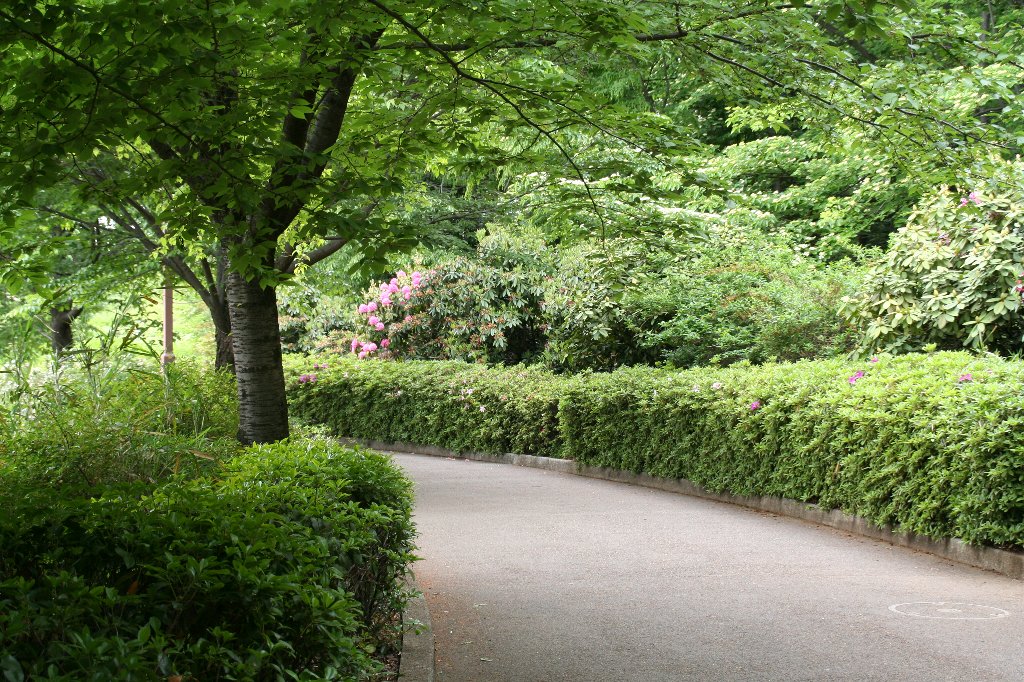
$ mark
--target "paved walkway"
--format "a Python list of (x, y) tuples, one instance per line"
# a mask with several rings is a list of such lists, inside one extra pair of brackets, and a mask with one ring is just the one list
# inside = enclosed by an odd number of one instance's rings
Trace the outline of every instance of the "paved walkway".
[(747, 680), (1024, 680), (1024, 582), (815, 525), (719, 503), (627, 485), (527, 468), (404, 454), (394, 458), (415, 482), (420, 561), (415, 568), (429, 605), (437, 639), (438, 682), (633, 682)]

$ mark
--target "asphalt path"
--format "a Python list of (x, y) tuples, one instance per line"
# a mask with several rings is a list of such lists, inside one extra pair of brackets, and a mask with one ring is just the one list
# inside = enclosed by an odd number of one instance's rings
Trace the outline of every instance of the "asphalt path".
[(1024, 582), (821, 526), (740, 507), (640, 487), (529, 468), (397, 453), (394, 458), (415, 483), (419, 562), (414, 567), (429, 606), (436, 635), (437, 682), (652, 682), (690, 680), (977, 680), (1024, 681)]

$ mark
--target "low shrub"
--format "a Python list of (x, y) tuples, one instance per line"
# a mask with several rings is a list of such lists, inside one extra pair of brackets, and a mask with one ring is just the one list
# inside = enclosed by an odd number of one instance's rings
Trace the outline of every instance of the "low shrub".
[(281, 680), (365, 679), (378, 667), (370, 657), (403, 600), (397, 581), (409, 563), (411, 534), (409, 484), (383, 456), (322, 441), (262, 445), (223, 463), (217, 475), (189, 480), (176, 478), (154, 490), (139, 484), (111, 486), (93, 500), (45, 489), (24, 497), (0, 519), (0, 669), (7, 679), (89, 680), (212, 679)]
[(774, 495), (821, 504), (933, 537), (957, 537), (973, 543), (1024, 548), (1024, 404), (1022, 363), (961, 353), (938, 353), (857, 361), (832, 360), (678, 371), (627, 367), (611, 373), (565, 377), (529, 370), (418, 362), (335, 361), (312, 382), (291, 379), (292, 405), (298, 418), (324, 424), (344, 436), (435, 445), (455, 450), (559, 456), (587, 464), (686, 479), (712, 490), (748, 495)]
[(337, 358), (315, 367), (311, 375), (307, 360), (291, 358), (289, 403), (295, 417), (304, 422), (327, 425), (334, 433), (359, 438), (427, 444), (458, 450), (475, 450), (485, 452), (523, 452), (558, 457), (561, 447), (557, 405), (570, 379), (554, 377), (550, 372), (534, 367), (494, 367), (451, 361), (426, 362), (422, 361), (391, 362)]

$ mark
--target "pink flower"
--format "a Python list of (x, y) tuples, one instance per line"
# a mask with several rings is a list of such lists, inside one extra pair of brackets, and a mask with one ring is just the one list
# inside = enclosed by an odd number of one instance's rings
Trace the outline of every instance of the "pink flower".
[(958, 382), (962, 383), (971, 382), (973, 381), (973, 376), (969, 373), (964, 373), (958, 378)]
[(389, 283), (390, 286), (397, 286), (398, 282), (398, 279), (396, 278), (392, 278)]
[(308, 380), (308, 375), (304, 374), (298, 377), (298, 383), (303, 384), (307, 382)]
[(377, 310), (378, 308), (376, 301), (371, 301), (371, 302), (367, 304), (367, 311), (369, 312), (373, 312)]
[(397, 283), (398, 282), (393, 281), (388, 287), (389, 294), (390, 293), (397, 293), (400, 289), (400, 288)]
[(358, 357), (359, 359), (363, 359), (368, 355), (368, 351), (363, 350), (358, 353)]
[(364, 352), (371, 353), (379, 348), (375, 343), (369, 342), (362, 344), (362, 349)]
[(406, 277), (406, 275), (405, 271), (401, 270), (400, 269), (397, 273), (398, 278), (402, 278)]
[(411, 296), (411, 292), (410, 291), (407, 291), (403, 292), (403, 297), (406, 301), (410, 300)]
[(982, 205), (981, 204), (981, 199), (979, 193), (976, 191), (971, 191), (969, 195), (961, 200), (960, 205), (962, 207), (966, 206), (969, 202), (973, 203), (978, 206)]
[(375, 329), (378, 331), (383, 331), (385, 328), (385, 324), (381, 322), (379, 322), (375, 325)]
[(879, 358), (877, 356), (873, 356), (868, 362), (875, 363), (879, 362)]
[(848, 378), (848, 382), (853, 385), (861, 378), (865, 376), (865, 373), (862, 371), (857, 371), (855, 374)]
[(409, 323), (413, 321), (413, 317), (411, 315), (407, 315), (406, 317), (405, 315), (404, 321), (405, 323)]
[(762, 404), (759, 400), (756, 400), (750, 404), (748, 408), (752, 411), (755, 411), (761, 408)]
[(367, 323), (371, 326), (376, 326), (380, 321), (380, 319), (376, 316), (372, 316), (368, 319)]
[(358, 311), (360, 314), (364, 314), (370, 311), (368, 307), (367, 304), (360, 304), (358, 307)]
[(315, 383), (317, 380), (317, 375), (313, 374), (307, 376), (307, 381), (310, 383)]
[(390, 346), (390, 342), (389, 338), (385, 338), (381, 340), (380, 346), (383, 348), (387, 348)]
[(379, 286), (379, 287), (382, 292), (387, 291), (389, 287), (388, 283), (384, 283), (382, 282)]
[(386, 307), (392, 305), (392, 302), (388, 293), (382, 292), (380, 299), (382, 305)]
[(353, 338), (352, 342), (351, 343), (351, 352), (355, 352), (357, 347), (359, 346), (360, 342), (357, 338)]

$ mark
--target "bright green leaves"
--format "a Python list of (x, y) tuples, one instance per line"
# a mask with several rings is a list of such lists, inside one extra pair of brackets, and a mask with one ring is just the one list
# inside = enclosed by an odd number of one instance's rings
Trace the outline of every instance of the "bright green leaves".
[(888, 252), (868, 273), (862, 290), (844, 304), (844, 314), (863, 329), (862, 347), (865, 352), (915, 350), (934, 342), (946, 347), (966, 347), (1011, 353), (1020, 351), (1024, 329), (1020, 322), (1023, 288), (1019, 286), (1024, 267), (1024, 214), (1015, 185), (1019, 170), (1016, 166), (1005, 169), (1001, 179), (1014, 188), (1006, 193), (997, 181), (955, 194), (946, 189), (925, 200), (912, 214), (907, 226), (893, 236)]

